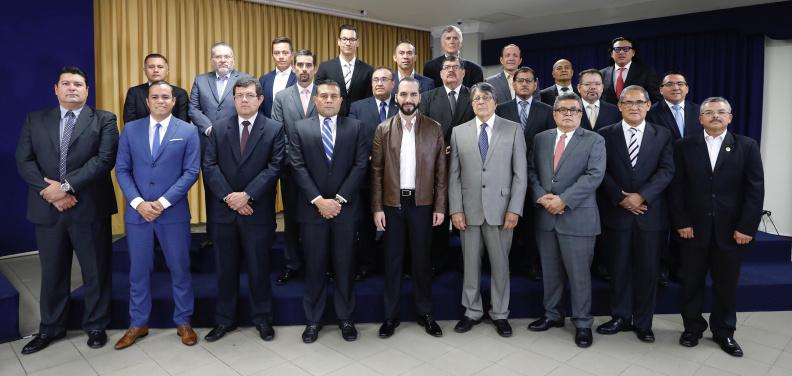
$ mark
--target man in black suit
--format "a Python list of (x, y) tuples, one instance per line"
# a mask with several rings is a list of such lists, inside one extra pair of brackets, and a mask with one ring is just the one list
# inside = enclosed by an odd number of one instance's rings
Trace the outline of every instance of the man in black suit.
[[(457, 26), (449, 25), (443, 29), (441, 37), (441, 44), (444, 54), (425, 63), (423, 70), (425, 76), (433, 80), (436, 88), (443, 86), (442, 69), (445, 64), (445, 58), (453, 56), (461, 60), (460, 52), (463, 46), (463, 38), (461, 30)], [(478, 65), (465, 59), (463, 64), (466, 71), (466, 75), (462, 84), (469, 88), (478, 83), (484, 81), (482, 68)]]
[(611, 59), (612, 64), (600, 70), (603, 74), (604, 86), (604, 100), (613, 104), (617, 104), (622, 90), (628, 86), (635, 85), (641, 86), (649, 93), (651, 102), (656, 103), (660, 101), (659, 84), (654, 68), (634, 59), (636, 52), (636, 47), (633, 42), (623, 37), (619, 37), (612, 40), (610, 45)]
[(695, 347), (708, 325), (702, 316), (707, 272), (711, 274), (713, 297), (709, 326), (714, 340), (728, 354), (739, 357), (744, 353), (733, 337), (736, 324), (736, 294), (742, 254), (755, 235), (761, 218), (764, 195), (764, 177), (759, 147), (753, 139), (726, 131), (732, 120), (731, 107), (726, 99), (712, 96), (701, 103), (699, 120), (703, 126), (704, 132), (684, 138), (675, 144), (674, 155), (676, 170), (671, 189), (672, 224), (681, 239), (682, 294), (683, 298), (682, 314), (684, 330), (678, 342), (683, 346)]
[(603, 77), (601, 71), (594, 69), (587, 69), (579, 73), (579, 77), (578, 90), (583, 101), (585, 116), (583, 116), (580, 127), (589, 130), (597, 130), (604, 126), (620, 122), (622, 118), (619, 109), (614, 105), (601, 100), (601, 96), (603, 92)]
[[(123, 117), (124, 123), (128, 123), (135, 120), (149, 116), (149, 109), (147, 104), (148, 90), (151, 83), (158, 81), (168, 81), (169, 65), (167, 60), (162, 54), (154, 53), (146, 56), (144, 60), (144, 68), (143, 70), (148, 82), (130, 88), (127, 92), (124, 104)], [(188, 110), (189, 96), (184, 89), (176, 86), (172, 86), (176, 103), (172, 111), (172, 115), (189, 123)]]
[(77, 67), (64, 67), (59, 72), (54, 87), (59, 107), (28, 113), (16, 150), (16, 163), (19, 174), (29, 187), (27, 197), (27, 219), (34, 224), (41, 268), (40, 323), (39, 333), (22, 349), (22, 354), (30, 354), (46, 348), (51, 342), (66, 336), (66, 321), (73, 250), (80, 262), (85, 294), (85, 306), (82, 326), (88, 336), (87, 345), (92, 348), (104, 347), (107, 340), (105, 329), (110, 321), (111, 265), (111, 215), (118, 212), (110, 172), (115, 164), (118, 141), (117, 121), (114, 114), (85, 106), (89, 91), (85, 73)]
[(275, 65), (275, 69), (261, 76), (259, 80), (263, 91), (264, 99), (260, 109), (263, 114), (267, 117), (272, 118), (272, 108), (275, 96), (279, 92), (296, 83), (297, 77), (292, 68), (292, 63), (294, 58), (293, 53), (294, 52), (291, 40), (287, 37), (280, 36), (273, 39), (271, 44), (272, 52), (272, 58)]
[(303, 303), (307, 324), (302, 336), (304, 343), (312, 343), (316, 340), (321, 329), (326, 300), (326, 272), (330, 261), (336, 276), (334, 287), (334, 306), (343, 338), (348, 341), (357, 340), (357, 332), (351, 317), (355, 304), (353, 289), (354, 241), (356, 224), (360, 216), (359, 190), (366, 173), (369, 155), (368, 144), (360, 121), (338, 116), (342, 101), (340, 85), (334, 81), (317, 81), (317, 93), (313, 100), (320, 115), (298, 121), (289, 137), (290, 145), (289, 158), (299, 190), (297, 211), (304, 248), (306, 268)]
[(371, 83), (372, 67), (356, 57), (356, 53), (359, 46), (359, 36), (355, 27), (348, 24), (339, 26), (338, 46), (341, 52), (338, 58), (326, 61), (320, 64), (316, 76), (317, 81), (332, 80), (339, 84), (343, 100), (340, 115), (345, 117), (349, 112), (351, 104), (358, 100), (372, 96)]
[[(357, 101), (351, 105), (349, 118), (360, 120), (370, 154), (372, 143), (377, 126), (388, 118), (399, 112), (398, 106), (393, 98), (394, 74), (389, 68), (381, 66), (374, 69), (372, 76), (372, 91), (374, 96)], [(370, 179), (368, 173), (360, 186), (361, 215), (357, 230), (358, 234), (356, 248), (357, 271), (355, 275), (355, 281), (362, 280), (375, 271), (376, 266), (375, 249), (376, 234), (377, 230), (369, 215), (371, 211), (371, 198)]]
[(418, 81), (421, 94), (422, 93), (434, 89), (435, 85), (433, 80), (419, 74), (415, 70), (415, 64), (417, 57), (414, 44), (410, 41), (406, 40), (402, 40), (397, 45), (394, 52), (393, 59), (397, 66), (397, 73), (394, 78), (394, 87), (397, 88), (401, 79), (405, 77), (411, 77)]
[(232, 92), (237, 114), (216, 126), (209, 138), (203, 162), (203, 170), (206, 184), (210, 185), (213, 196), (207, 198), (207, 205), (214, 205), (213, 216), (208, 219), (214, 223), (213, 239), (218, 279), (218, 297), (215, 307), (216, 326), (204, 337), (209, 342), (214, 342), (236, 327), (236, 311), (239, 287), (240, 263), (244, 257), (250, 293), (249, 300), (252, 321), (263, 340), (268, 341), (274, 339), (274, 331), (272, 327), (272, 296), (269, 274), (269, 258), (276, 225), (275, 218), (276, 183), (283, 163), (285, 144), (284, 130), (281, 124), (262, 115), (258, 111), (263, 100), (263, 91), (260, 82), (250, 76), (237, 81)]
[[(529, 67), (519, 67), (514, 74), (512, 81), (515, 93), (515, 99), (501, 103), (497, 106), (496, 115), (520, 124), (524, 133), (529, 154), (533, 144), (534, 136), (542, 131), (555, 128), (555, 124), (552, 114), (552, 107), (534, 99), (537, 86), (537, 81), (534, 70)], [(526, 199), (522, 220), (518, 221), (510, 254), (511, 271), (516, 272), (525, 272), (532, 278), (536, 280), (542, 280), (540, 257), (536, 244), (535, 233), (533, 229), (533, 209), (536, 204)]]
[(572, 92), (579, 95), (578, 89), (572, 85), (572, 78), (574, 74), (574, 70), (570, 61), (565, 59), (561, 59), (554, 63), (551, 74), (554, 80), (554, 84), (541, 90), (540, 93), (541, 101), (551, 106), (555, 103), (556, 96)]
[(665, 244), (668, 216), (665, 191), (673, 178), (674, 170), (672, 151), (672, 138), (669, 131), (663, 127), (646, 122), (645, 118), (650, 106), (648, 94), (641, 86), (628, 86), (622, 91), (619, 107), (623, 117), (623, 121), (599, 129), (598, 133), (605, 139), (607, 159), (606, 174), (598, 191), (601, 221), (605, 229), (604, 244), (609, 253), (608, 258), (611, 277), (610, 286), (610, 306), (612, 319), (596, 328), (598, 333), (608, 335), (634, 330), (639, 340), (645, 342), (654, 342), (655, 337), (651, 327), (655, 307), (660, 253)]

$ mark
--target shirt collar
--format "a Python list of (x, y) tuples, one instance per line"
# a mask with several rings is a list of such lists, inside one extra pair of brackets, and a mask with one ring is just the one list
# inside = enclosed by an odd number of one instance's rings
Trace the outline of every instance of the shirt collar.
[[(232, 70), (225, 76), (222, 77), (230, 78), (230, 77), (233, 72), (233, 70)], [(216, 70), (215, 72), (216, 80), (219, 80), (221, 77), (217, 72)]]
[(593, 103), (590, 103), (584, 100), (583, 101), (584, 107), (584, 111), (589, 105), (593, 105), (595, 108), (599, 108), (600, 106), (600, 101), (599, 99)]
[(388, 108), (389, 107), (391, 98), (390, 97), (383, 101), (375, 97), (373, 97), (375, 100), (377, 107), (378, 110), (383, 102), (386, 104), (386, 108)]
[(297, 87), (298, 93), (302, 93), (304, 89), (305, 90), (308, 90), (309, 94), (313, 92), (314, 83), (312, 82), (311, 82), (308, 87), (303, 88), (303, 87), (299, 85), (294, 85)]
[(518, 98), (516, 95), (515, 100), (518, 106), (520, 106), (520, 102), (524, 101), (528, 103), (528, 107), (530, 107), (532, 105), (532, 101), (533, 97), (531, 96), (527, 98), (529, 99), (524, 100), (519, 97)]
[[(490, 130), (493, 129), (494, 125), (494, 119), (496, 115), (494, 113), (486, 122)], [(477, 128), (480, 128), (483, 122), (479, 120), (479, 119), (476, 115), (475, 120)]]
[[(628, 72), (631, 66), (632, 62), (632, 61), (631, 61), (625, 65), (624, 67)], [(614, 64), (615, 70), (615, 74), (618, 74), (618, 69), (621, 68), (618, 64)]]
[(249, 119), (245, 119), (241, 117), (243, 116), (238, 116), (238, 125), (241, 126), (243, 121), (249, 121), (251, 125), (255, 123), (257, 116), (258, 112), (256, 112)]
[[(637, 128), (640, 133), (643, 134), (645, 130), (646, 123), (647, 122), (643, 121), (639, 125), (634, 128)], [(627, 124), (623, 119), (622, 122), (622, 127), (624, 132), (627, 132), (630, 127), (631, 129), (631, 126)]]
[[(399, 71), (398, 73), (398, 77), (400, 81), (405, 77)], [(415, 76), (415, 69), (413, 69), (412, 73), (408, 76), (414, 78)]]
[[(338, 115), (335, 115), (329, 118), (330, 120), (331, 118), (331, 126), (334, 128), (336, 124)], [(319, 115), (320, 124), (324, 125), (324, 119), (328, 118), (321, 115)]]
[(713, 140), (720, 139), (720, 141), (723, 141), (725, 138), (725, 136), (729, 130), (725, 129), (724, 132), (719, 135), (714, 137), (709, 135), (706, 131), (705, 129), (704, 134), (705, 141), (706, 140)]
[[(417, 119), (417, 116), (413, 116), (412, 120), (409, 122), (412, 126), (413, 131), (415, 128), (416, 123)], [(399, 117), (401, 121), (402, 127), (404, 127), (404, 126), (407, 122), (400, 112)]]
[(275, 71), (276, 76), (280, 76), (285, 75), (287, 76), (291, 74), (292, 72), (292, 67), (290, 66), (286, 69), (282, 71), (278, 70), (276, 66)]
[(149, 116), (149, 125), (150, 129), (154, 130), (156, 125), (158, 122), (161, 126), (162, 130), (168, 129), (167, 128), (172, 118), (172, 115), (170, 115), (161, 121), (156, 121), (150, 114)]
[(338, 57), (341, 64), (343, 66), (346, 64), (352, 65), (353, 70), (356, 62), (356, 56), (350, 61), (348, 62), (344, 59), (342, 55), (338, 55), (340, 56)]
[[(676, 105), (666, 100), (664, 100), (669, 108), (673, 110), (673, 106)], [(679, 105), (684, 112), (685, 107), (684, 102), (685, 104), (684, 100), (678, 104), (678, 107)]]
[(444, 85), (445, 90), (447, 95), (452, 91), (456, 92), (457, 98), (460, 93), (462, 85), (461, 84), (454, 89), (449, 88), (449, 87)]
[(75, 119), (77, 118), (84, 107), (85, 106), (78, 108), (80, 109), (73, 110), (69, 110), (63, 107), (64, 106), (59, 106), (60, 110), (61, 119), (65, 118), (66, 114), (70, 111), (74, 113), (75, 117)]
[(569, 93), (574, 93), (574, 91), (571, 85), (569, 86), (561, 86), (557, 84), (555, 84), (557, 91), (558, 92), (562, 92), (562, 88), (567, 88)]

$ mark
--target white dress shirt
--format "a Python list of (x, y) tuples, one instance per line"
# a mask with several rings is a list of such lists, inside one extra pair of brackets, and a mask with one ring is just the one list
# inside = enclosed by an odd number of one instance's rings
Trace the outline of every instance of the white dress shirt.
[[(614, 89), (615, 89), (617, 81), (618, 81), (619, 74), (619, 70), (621, 67), (617, 64), (614, 65), (613, 78), (613, 84)], [(631, 67), (631, 61), (628, 63), (623, 67), (624, 69), (622, 73), (623, 81), (626, 83), (627, 78), (630, 67)]]
[(402, 135), (400, 150), (400, 189), (416, 189), (416, 148), (415, 141), (416, 119), (415, 115), (410, 122), (412, 128), (408, 129), (405, 125), (407, 122), (401, 117)]
[[(630, 125), (623, 121), (622, 120), (622, 125), (623, 133), (628, 150), (629, 154), (629, 148), (632, 132), (628, 129), (632, 128)], [(636, 142), (637, 140), (639, 151), (641, 146), (642, 142), (643, 135), (645, 131), (646, 123), (644, 120), (642, 123), (635, 127), (638, 131), (636, 134)]]
[(292, 68), (290, 65), (285, 71), (279, 71), (276, 67), (275, 72), (275, 78), (273, 82), (272, 95), (271, 93), (273, 99), (276, 94), (286, 88), (289, 78), (292, 72)]
[(520, 116), (520, 111), (521, 113), (522, 106), (519, 102), (523, 101), (527, 102), (526, 109), (526, 116), (527, 118), (530, 114), (531, 107), (532, 105), (532, 101), (533, 97), (531, 96), (526, 99), (522, 99), (518, 97), (514, 97), (515, 101), (514, 101), (516, 105), (518, 117)]
[(485, 123), (488, 125), (487, 130), (487, 134), (488, 144), (491, 144), (491, 141), (494, 128), (494, 122), (495, 114), (493, 114), (488, 120), (484, 122), (480, 121), (478, 117), (475, 117), (477, 136), (476, 141), (480, 137), (481, 129), (482, 129), (481, 124)]
[(728, 130), (724, 130), (723, 133), (717, 136), (711, 136), (704, 131), (704, 137), (707, 147), (707, 149), (713, 172), (714, 171), (721, 147), (726, 135), (727, 131)]
[[(555, 84), (558, 95), (574, 93), (574, 91), (571, 85), (569, 86), (561, 86), (557, 84)], [(566, 88), (568, 89), (566, 92), (562, 91), (562, 88)]]
[[(593, 130), (594, 129), (596, 120), (598, 118), (600, 107), (600, 101), (599, 99), (593, 103), (590, 103), (584, 100), (584, 110), (586, 111), (586, 115)], [(594, 120), (592, 123), (592, 116), (596, 115)], [(591, 114), (593, 110), (594, 114)]]
[[(161, 125), (159, 134), (160, 142), (160, 150), (164, 145), (164, 137), (173, 115), (169, 115), (166, 118), (158, 122), (149, 115), (149, 130), (148, 134), (150, 150), (150, 154), (153, 150), (153, 144), (156, 127), (156, 123)], [(142, 197), (136, 197), (130, 201), (130, 206), (136, 210), (139, 204), (145, 201)], [(172, 205), (165, 197), (160, 197), (157, 201), (166, 209)]]
[(376, 105), (376, 110), (378, 114), (381, 107), (381, 103), (385, 103), (385, 108), (386, 118), (390, 117), (389, 110), (390, 112), (390, 100), (391, 102), (390, 96), (386, 101), (382, 101), (374, 97)]

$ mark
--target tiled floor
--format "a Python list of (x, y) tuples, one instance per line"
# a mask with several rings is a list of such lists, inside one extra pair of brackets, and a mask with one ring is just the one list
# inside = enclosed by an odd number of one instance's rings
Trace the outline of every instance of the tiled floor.
[[(505, 376), (516, 375), (632, 376), (637, 375), (761, 375), (792, 376), (792, 312), (753, 312), (738, 314), (737, 339), (747, 355), (740, 359), (727, 356), (712, 341), (705, 338), (698, 347), (690, 349), (679, 346), (677, 340), (682, 328), (679, 315), (655, 315), (654, 326), (657, 342), (653, 344), (640, 343), (631, 332), (608, 337), (595, 334), (593, 347), (584, 350), (577, 348), (572, 341), (572, 325), (542, 333), (527, 332), (527, 319), (510, 320), (516, 334), (509, 339), (500, 338), (487, 321), (465, 334), (453, 333), (454, 322), (440, 322), (446, 336), (437, 339), (428, 336), (414, 323), (403, 323), (392, 338), (385, 340), (377, 338), (378, 324), (359, 324), (360, 340), (350, 343), (343, 341), (337, 328), (328, 326), (323, 329), (317, 343), (306, 345), (301, 342), (302, 327), (277, 327), (275, 341), (262, 342), (253, 328), (241, 329), (214, 343), (201, 342), (191, 349), (180, 344), (174, 329), (153, 331), (130, 349), (115, 351), (111, 345), (122, 336), (122, 331), (109, 331), (109, 345), (96, 351), (85, 346), (86, 336), (80, 332), (70, 332), (67, 340), (59, 341), (40, 353), (23, 356), (19, 352), (27, 339), (0, 345), (0, 376), (33, 375), (81, 376), (86, 375), (260, 375), (286, 376), (293, 375), (426, 375), (430, 376), (457, 375)], [(23, 335), (35, 332), (38, 324), (39, 269), (37, 255), (0, 260), (0, 269), (20, 291), (20, 329)], [(79, 268), (75, 259), (72, 286), (80, 285)], [(199, 335), (204, 336), (209, 329), (197, 328)], [(595, 324), (603, 322), (608, 318), (598, 317)]]

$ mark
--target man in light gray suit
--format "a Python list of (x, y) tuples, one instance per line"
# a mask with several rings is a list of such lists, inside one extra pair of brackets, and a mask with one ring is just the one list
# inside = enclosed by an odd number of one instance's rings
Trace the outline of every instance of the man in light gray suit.
[(512, 84), (514, 74), (522, 62), (520, 48), (512, 43), (502, 48), (500, 59), (503, 70), (497, 74), (486, 78), (486, 82), (491, 84), (495, 89), (496, 94), (500, 103), (512, 100), (515, 96), (514, 89)]
[(605, 141), (599, 134), (579, 128), (583, 113), (581, 100), (576, 94), (561, 94), (555, 100), (553, 116), (558, 128), (541, 132), (535, 137), (532, 152), (528, 162), (528, 173), (531, 189), (529, 198), (542, 208), (535, 211), (537, 243), (539, 248), (544, 276), (544, 298), (545, 316), (529, 324), (529, 331), (544, 331), (552, 327), (563, 327), (565, 318), (562, 306), (565, 275), (569, 279), (571, 298), (572, 320), (576, 327), (575, 344), (580, 347), (588, 347), (592, 344), (591, 287), (590, 267), (593, 255), (596, 236), (600, 233), (599, 214), (596, 199), (596, 191), (604, 177), (606, 162)]
[(449, 179), (449, 206), (453, 224), (460, 232), (464, 263), (462, 304), (466, 309), (465, 315), (453, 329), (459, 333), (464, 333), (480, 322), (483, 315), (480, 287), (482, 250), (486, 247), (491, 267), (491, 299), (492, 307), (489, 313), (498, 334), (504, 337), (511, 336), (512, 330), (508, 322), (510, 289), (509, 268), (509, 253), (514, 229), (522, 212), (527, 185), (526, 166), (526, 145), (522, 130), (518, 124), (495, 115), (497, 95), (492, 84), (484, 82), (476, 85), (471, 89), (472, 105), (476, 118), (453, 128), (450, 142), (451, 148)]

